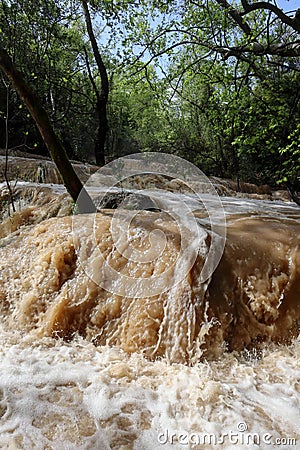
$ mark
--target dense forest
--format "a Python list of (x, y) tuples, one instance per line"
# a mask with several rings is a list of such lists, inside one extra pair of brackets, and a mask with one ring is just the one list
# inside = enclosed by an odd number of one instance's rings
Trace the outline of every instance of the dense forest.
[(14, 149), (48, 156), (45, 138), (36, 126), (34, 114), (16, 87), (16, 80), (8, 74), (13, 68), (21, 72), (23, 83), (34, 91), (33, 110), (37, 101), (47, 116), (61, 147), (71, 159), (94, 162), (99, 165), (125, 154), (150, 151), (172, 153), (190, 160), (207, 174), (273, 186), (286, 183), (294, 192), (300, 188), (300, 10), (284, 12), (274, 1), (238, 0), (167, 0), (163, 1), (141, 0), (91, 1), (81, 0), (0, 0), (0, 148), (10, 151)]

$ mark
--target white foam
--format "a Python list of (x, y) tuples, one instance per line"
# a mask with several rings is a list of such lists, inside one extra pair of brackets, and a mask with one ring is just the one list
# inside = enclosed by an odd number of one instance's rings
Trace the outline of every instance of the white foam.
[[(105, 347), (96, 348), (80, 338), (71, 344), (45, 339), (39, 344), (27, 342), (19, 335), (20, 343), (13, 342), (16, 336), (5, 333), (1, 343), (0, 384), (2, 394), (1, 411), (6, 410), (0, 422), (0, 448), (36, 448), (71, 449), (112, 448), (144, 450), (194, 448), (181, 443), (201, 437), (205, 434), (214, 434), (220, 440), (223, 433), (238, 432), (239, 423), (246, 424), (247, 430), (239, 434), (239, 445), (234, 445), (224, 438), (224, 444), (212, 448), (251, 448), (241, 441), (247, 434), (258, 433), (261, 439), (267, 432), (274, 439), (282, 437), (299, 439), (300, 401), (299, 385), (300, 373), (299, 360), (300, 346), (297, 342), (289, 348), (274, 348), (267, 351), (261, 360), (249, 361), (233, 355), (225, 355), (222, 360), (190, 367), (178, 364), (170, 365), (164, 360), (149, 362), (140, 355), (134, 354), (130, 357), (117, 349)], [(257, 448), (273, 448), (265, 444)]]

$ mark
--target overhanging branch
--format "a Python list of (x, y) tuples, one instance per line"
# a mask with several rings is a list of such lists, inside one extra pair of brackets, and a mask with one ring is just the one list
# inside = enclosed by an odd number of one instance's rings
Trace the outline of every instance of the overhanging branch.
[(244, 32), (247, 36), (251, 34), (251, 30), (250, 26), (246, 23), (236, 8), (235, 8), (226, 0), (216, 0), (216, 2), (229, 12), (228, 13), (231, 17), (239, 26)]
[(286, 14), (280, 8), (273, 4), (263, 1), (258, 2), (249, 4), (247, 0), (241, 0), (242, 5), (244, 9), (244, 12), (239, 14), (242, 16), (247, 14), (253, 11), (260, 10), (267, 10), (271, 11), (284, 23), (288, 25), (296, 31), (300, 33), (300, 22), (296, 13), (295, 17), (293, 19)]
[(300, 41), (296, 41), (296, 42), (280, 44), (273, 44), (268, 46), (264, 46), (260, 44), (256, 43), (248, 45), (237, 47), (233, 47), (229, 49), (219, 49), (219, 52), (223, 54), (223, 59), (228, 59), (228, 57), (233, 56), (239, 57), (243, 54), (247, 53), (252, 54), (259, 55), (263, 56), (264, 55), (286, 57), (300, 57)]

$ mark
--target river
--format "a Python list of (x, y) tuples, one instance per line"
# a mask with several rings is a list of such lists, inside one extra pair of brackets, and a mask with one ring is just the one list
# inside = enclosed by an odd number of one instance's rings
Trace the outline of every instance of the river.
[[(59, 185), (39, 187), (22, 183), (19, 191), (31, 191), (18, 200), (19, 209), (14, 218), (4, 219), (0, 229), (1, 276), (0, 281), (1, 316), (0, 377), (0, 449), (114, 449), (118, 450), (300, 448), (300, 343), (299, 339), (300, 299), (300, 208), (287, 202), (221, 196), (222, 209), (214, 217), (215, 229), (209, 220), (210, 202), (215, 203), (208, 192), (202, 194), (202, 207), (192, 193), (153, 190), (152, 185), (142, 192), (157, 203), (155, 210), (137, 212), (131, 209), (103, 210), (95, 215), (66, 216), (70, 211), (69, 200)], [(187, 233), (188, 223), (184, 219), (178, 233), (177, 216), (186, 216), (182, 203), (193, 212), (193, 220), (198, 225)], [(193, 258), (182, 258), (182, 246), (193, 244), (194, 232), (201, 244)], [(212, 272), (202, 276), (208, 258), (214, 267)], [(222, 252), (209, 256), (213, 241)], [(162, 211), (164, 202), (172, 204), (172, 214)], [(226, 218), (226, 244), (223, 252), (223, 229)], [(94, 196), (98, 198), (104, 189), (94, 189)], [(137, 194), (136, 187), (131, 186), (128, 192)]]

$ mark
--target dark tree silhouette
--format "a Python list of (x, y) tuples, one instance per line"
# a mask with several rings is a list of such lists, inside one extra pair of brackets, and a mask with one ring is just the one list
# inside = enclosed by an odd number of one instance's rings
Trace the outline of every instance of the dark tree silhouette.
[(105, 165), (105, 151), (104, 149), (106, 136), (108, 131), (107, 110), (107, 104), (109, 92), (109, 84), (107, 71), (99, 50), (94, 33), (88, 5), (85, 0), (81, 0), (82, 5), (85, 17), (86, 25), (94, 56), (101, 79), (101, 88), (100, 93), (92, 77), (90, 70), (89, 73), (96, 96), (96, 111), (98, 118), (98, 126), (95, 147), (95, 158), (98, 165)]
[(57, 168), (62, 178), (66, 188), (72, 198), (77, 204), (81, 213), (90, 213), (96, 211), (95, 205), (82, 184), (68, 158), (65, 150), (57, 136), (53, 128), (47, 113), (36, 94), (26, 82), (23, 76), (14, 64), (5, 49), (0, 46), (0, 68), (11, 83), (21, 99), (24, 103), (36, 124), (40, 133)]

